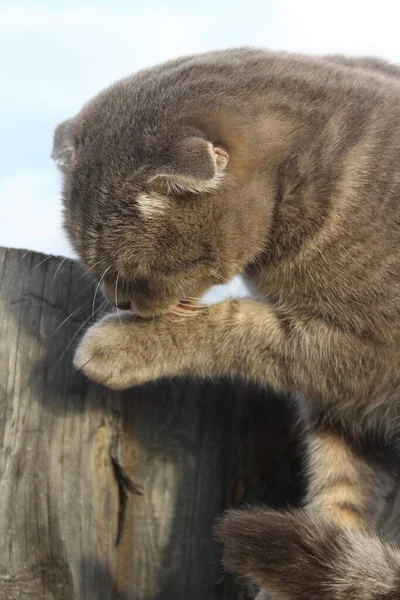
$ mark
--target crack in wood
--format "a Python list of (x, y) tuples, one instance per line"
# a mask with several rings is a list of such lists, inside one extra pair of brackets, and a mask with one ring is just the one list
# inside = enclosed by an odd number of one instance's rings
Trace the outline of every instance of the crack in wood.
[(128, 498), (128, 492), (135, 495), (144, 495), (144, 489), (142, 485), (136, 482), (128, 476), (114, 455), (110, 455), (115, 477), (117, 483), (119, 495), (119, 503), (118, 520), (116, 542), (117, 547), (121, 544), (123, 536), (126, 519), (127, 502)]

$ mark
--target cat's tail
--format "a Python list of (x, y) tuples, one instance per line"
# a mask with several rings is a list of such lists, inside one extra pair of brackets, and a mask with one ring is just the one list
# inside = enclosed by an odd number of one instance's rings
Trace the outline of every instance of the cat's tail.
[(246, 579), (262, 588), (266, 588), (291, 600), (400, 600), (400, 551), (382, 541), (374, 535), (342, 528), (305, 511), (297, 510), (285, 512), (259, 508), (227, 511), (218, 528), (218, 534), (224, 545), (224, 563), (227, 570)]

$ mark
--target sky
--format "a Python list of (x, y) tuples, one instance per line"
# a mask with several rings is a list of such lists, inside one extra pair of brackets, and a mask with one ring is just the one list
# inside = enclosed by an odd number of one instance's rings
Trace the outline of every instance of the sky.
[(50, 158), (53, 131), (57, 123), (75, 114), (86, 101), (110, 83), (141, 68), (184, 54), (234, 46), (248, 45), (310, 53), (339, 52), (357, 55), (374, 55), (400, 62), (400, 38), (398, 31), (400, 4), (397, 0), (382, 0), (375, 2), (352, 0), (329, 2), (318, 0), (231, 0), (189, 2), (181, 0), (154, 1), (58, 0), (54, 2), (26, 2), (1, 0), (0, 5), (0, 214), (0, 245), (30, 249), (57, 255), (73, 256), (61, 228), (60, 176)]

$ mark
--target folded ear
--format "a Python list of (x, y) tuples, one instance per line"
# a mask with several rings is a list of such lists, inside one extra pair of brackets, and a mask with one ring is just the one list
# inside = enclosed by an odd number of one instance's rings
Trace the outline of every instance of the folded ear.
[(199, 194), (213, 192), (220, 184), (229, 159), (228, 153), (221, 147), (199, 137), (188, 137), (174, 147), (168, 149), (168, 156), (164, 157), (165, 165), (159, 168), (156, 173), (149, 179), (148, 184), (150, 190), (162, 193), (181, 195), (187, 193)]
[(58, 167), (61, 171), (65, 172), (73, 160), (75, 153), (72, 137), (73, 127), (73, 120), (69, 119), (61, 123), (56, 127), (53, 138), (53, 146), (51, 156), (52, 159), (56, 161)]

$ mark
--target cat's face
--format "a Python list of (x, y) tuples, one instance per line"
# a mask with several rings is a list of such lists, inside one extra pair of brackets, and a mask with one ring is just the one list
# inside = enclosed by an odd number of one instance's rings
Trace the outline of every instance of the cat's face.
[(107, 297), (112, 303), (132, 310), (143, 317), (167, 311), (184, 301), (200, 298), (211, 286), (229, 280), (244, 268), (254, 251), (246, 197), (234, 207), (229, 205), (237, 180), (230, 170), (235, 161), (231, 160), (229, 147), (186, 120), (173, 120), (170, 105), (168, 115), (153, 101), (154, 89), (150, 89), (146, 95), (141, 87), (137, 92), (134, 78), (128, 86), (123, 82), (110, 88), (92, 101), (74, 118), (59, 125), (54, 136), (53, 158), (57, 159), (64, 176), (64, 226), (72, 245), (85, 267), (101, 280)]
[(192, 137), (182, 141), (189, 147), (184, 152), (199, 152), (204, 163), (205, 177), (198, 179), (148, 171), (143, 166), (127, 176), (119, 172), (119, 164), (124, 162), (124, 155), (114, 157), (112, 162), (99, 165), (99, 158), (91, 148), (75, 146), (73, 162), (65, 166), (64, 223), (71, 242), (84, 264), (95, 275), (102, 278), (106, 295), (111, 302), (122, 307), (131, 307), (133, 311), (144, 316), (165, 311), (184, 300), (199, 298), (210, 287), (234, 276), (236, 265), (224, 260), (224, 217), (212, 188), (218, 184), (229, 159), (225, 151), (202, 139)]

